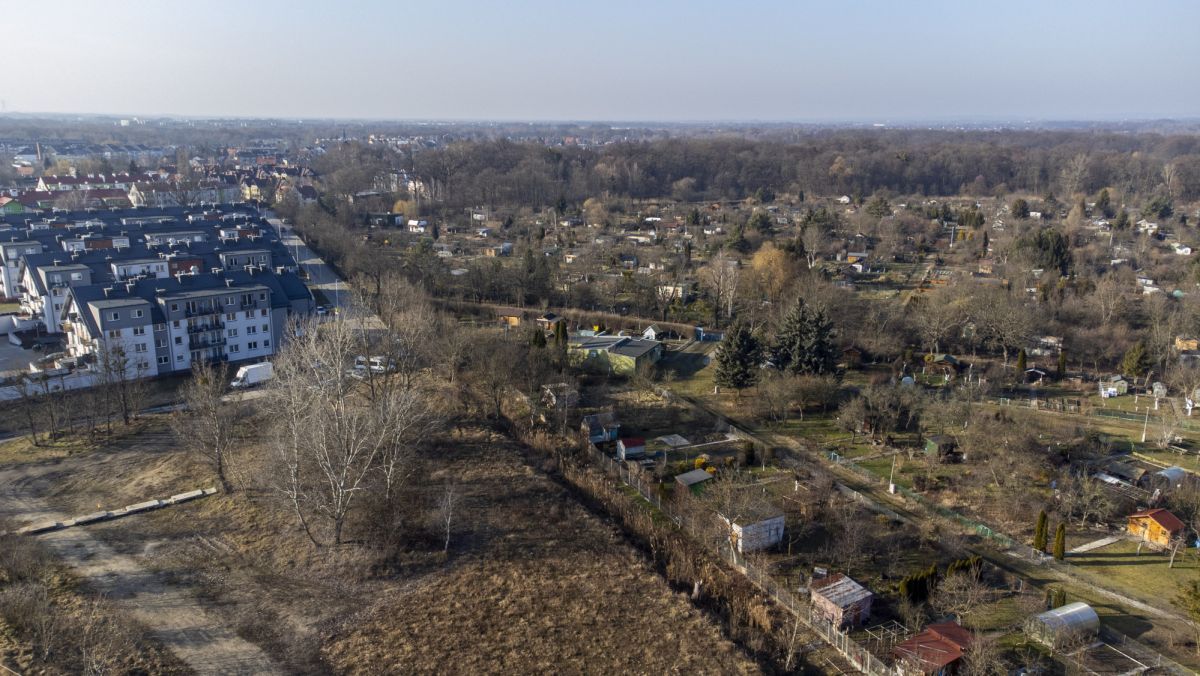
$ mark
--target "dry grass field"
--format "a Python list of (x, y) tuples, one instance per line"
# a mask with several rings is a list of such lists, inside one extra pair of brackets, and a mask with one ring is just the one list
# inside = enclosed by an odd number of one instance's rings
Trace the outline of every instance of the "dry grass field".
[[(365, 673), (627, 672), (754, 673), (759, 667), (682, 594), (671, 589), (616, 527), (586, 510), (566, 490), (529, 465), (511, 440), (473, 427), (421, 457), (415, 475), (429, 478), (410, 491), (416, 514), (425, 514), (449, 482), (459, 497), (448, 554), (442, 555), (438, 527), (425, 518), (403, 525), (402, 547), (387, 551), (357, 544), (315, 549), (262, 484), (262, 447), (249, 439), (233, 467), (237, 492), (90, 527), (98, 539), (172, 583), (193, 590), (209, 612), (242, 637), (264, 649), (287, 673)], [(0, 469), (18, 477), (13, 488), (66, 513), (86, 513), (214, 483), (206, 469), (178, 450), (164, 423), (152, 420), (132, 433), (89, 450), (54, 451), (41, 459), (39, 449), (17, 448), (19, 440), (0, 450)]]

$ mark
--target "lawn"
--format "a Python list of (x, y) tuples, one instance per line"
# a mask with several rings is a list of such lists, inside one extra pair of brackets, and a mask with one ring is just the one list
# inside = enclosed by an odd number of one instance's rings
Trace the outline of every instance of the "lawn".
[(1178, 553), (1173, 570), (1168, 568), (1169, 554), (1155, 552), (1148, 547), (1143, 547), (1141, 554), (1137, 553), (1138, 543), (1123, 540), (1108, 546), (1085, 553), (1070, 555), (1066, 560), (1081, 575), (1093, 577), (1104, 586), (1122, 592), (1158, 606), (1168, 606), (1175, 597), (1181, 584), (1194, 578), (1200, 569), (1200, 561), (1194, 551), (1186, 551)]

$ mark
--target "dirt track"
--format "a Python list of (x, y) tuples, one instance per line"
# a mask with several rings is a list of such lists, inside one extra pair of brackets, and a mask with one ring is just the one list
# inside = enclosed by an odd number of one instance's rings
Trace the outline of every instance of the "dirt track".
[[(266, 674), (281, 673), (276, 664), (258, 647), (240, 638), (209, 614), (190, 590), (170, 585), (158, 576), (145, 570), (134, 558), (117, 552), (93, 536), (85, 526), (36, 536), (91, 589), (105, 596), (133, 619), (144, 625), (153, 636), (199, 674)], [(36, 494), (36, 487), (45, 474), (68, 471), (68, 461), (22, 465), (0, 471), (0, 518), (16, 524), (66, 519), (70, 516), (51, 510)], [(187, 504), (169, 509), (188, 509)]]

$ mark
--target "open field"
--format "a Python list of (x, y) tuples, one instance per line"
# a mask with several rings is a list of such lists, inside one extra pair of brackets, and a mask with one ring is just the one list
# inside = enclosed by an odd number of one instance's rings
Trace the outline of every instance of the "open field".
[[(444, 484), (452, 483), (460, 499), (448, 553), (443, 557), (436, 527), (423, 521), (404, 528), (409, 543), (385, 559), (374, 549), (356, 545), (314, 549), (282, 509), (252, 481), (265, 450), (250, 441), (234, 464), (235, 493), (94, 526), (85, 531), (116, 553), (151, 571), (156, 579), (197, 596), (207, 612), (242, 639), (262, 648), (286, 671), (376, 673), (383, 671), (479, 673), (556, 671), (754, 673), (758, 666), (720, 633), (719, 627), (678, 592), (672, 591), (615, 527), (585, 510), (564, 490), (527, 464), (512, 442), (477, 428), (423, 457), (434, 485), (414, 487), (409, 499), (421, 504), (433, 503)], [(152, 421), (122, 437), (91, 448), (51, 449), (45, 454), (18, 440), (0, 448), (0, 468), (14, 478), (13, 488), (67, 513), (81, 513), (163, 495), (211, 480), (205, 469), (180, 452), (160, 421)]]

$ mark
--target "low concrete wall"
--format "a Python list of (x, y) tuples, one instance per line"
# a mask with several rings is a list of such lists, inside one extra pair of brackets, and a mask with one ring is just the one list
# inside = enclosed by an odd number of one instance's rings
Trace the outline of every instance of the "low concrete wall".
[(210, 487), (177, 494), (164, 499), (154, 499), (126, 506), (122, 508), (108, 511), (100, 511), (62, 521), (42, 522), (25, 526), (13, 532), (17, 534), (35, 535), (76, 526), (81, 526), (111, 520), (168, 506), (179, 504), (215, 494), (218, 490), (214, 487)]

